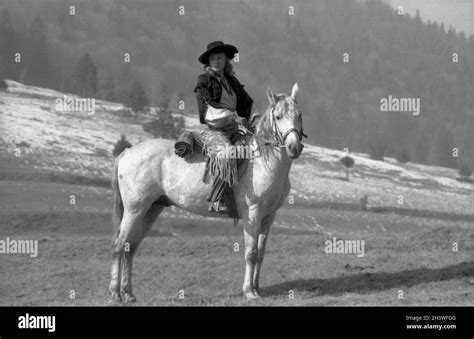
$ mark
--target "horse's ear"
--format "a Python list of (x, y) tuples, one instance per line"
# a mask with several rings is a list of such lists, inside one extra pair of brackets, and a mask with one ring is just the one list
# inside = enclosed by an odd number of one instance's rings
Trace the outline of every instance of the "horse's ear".
[(250, 125), (253, 126), (256, 122), (257, 121), (260, 119), (261, 115), (261, 114), (257, 112), (253, 112), (251, 115), (250, 120)]
[(297, 101), (299, 92), (299, 88), (297, 83), (295, 83), (292, 89), (291, 98), (295, 101)]
[(267, 88), (267, 95), (270, 105), (273, 106), (275, 105), (277, 101), (277, 97), (270, 88)]

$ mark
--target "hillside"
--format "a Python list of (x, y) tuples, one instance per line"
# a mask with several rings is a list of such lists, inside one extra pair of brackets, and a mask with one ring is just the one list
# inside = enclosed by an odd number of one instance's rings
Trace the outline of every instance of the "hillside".
[[(236, 45), (239, 50), (239, 61), (233, 62), (238, 77), (255, 100), (255, 110), (262, 110), (267, 85), (278, 92), (287, 90), (296, 80), (300, 85), (310, 143), (338, 149), (348, 147), (352, 150), (369, 153), (380, 147), (386, 156), (408, 155), (411, 161), (457, 169), (464, 162), (474, 169), (474, 69), (474, 36), (456, 30), (447, 24), (427, 20), (424, 10), (419, 13), (408, 11), (401, 15), (383, 0), (358, 1), (344, 0), (299, 0), (294, 2), (294, 14), (290, 16), (288, 0), (197, 1), (183, 0), (179, 5), (173, 0), (120, 0), (92, 2), (77, 0), (75, 16), (70, 14), (70, 5), (62, 1), (5, 0), (0, 3), (0, 60), (0, 78), (6, 78), (28, 84), (81, 94), (85, 85), (78, 84), (85, 71), (81, 64), (84, 56), (90, 56), (94, 86), (87, 89), (92, 97), (127, 103), (131, 84), (137, 80), (143, 85), (154, 107), (166, 99), (175, 110), (179, 99), (183, 99), (190, 108), (195, 105), (193, 89), (201, 67), (197, 59), (210, 41), (219, 40)], [(380, 100), (389, 96), (400, 98), (415, 98), (420, 100), (421, 114), (415, 117), (406, 112), (380, 112)], [(18, 51), (22, 52), (22, 63), (14, 62), (12, 56)], [(451, 156), (453, 147), (459, 148), (460, 157), (456, 159)], [(177, 10), (180, 4), (186, 9), (182, 16)], [(131, 54), (130, 62), (124, 62), (125, 53)], [(463, 13), (472, 20), (473, 13)]]
[[(153, 115), (146, 115), (136, 118), (123, 116), (125, 107), (121, 104), (97, 100), (95, 114), (56, 112), (55, 100), (64, 96), (62, 92), (21, 84), (7, 79), (8, 90), (0, 92), (0, 146), (3, 166), (0, 174), (5, 179), (14, 179), (19, 175), (18, 167), (29, 168), (33, 170), (71, 174), (101, 179), (105, 182), (110, 178), (113, 162), (111, 151), (123, 132), (133, 144), (150, 137), (143, 131), (141, 124)], [(355, 160), (350, 182), (343, 180), (344, 170), (339, 160), (343, 155), (342, 151), (306, 144), (302, 156), (294, 162), (290, 174), (295, 206), (304, 205), (333, 207), (342, 206), (357, 208), (360, 198), (368, 194), (369, 208), (411, 210), (464, 215), (474, 215), (474, 185), (457, 181), (457, 170), (411, 163), (400, 164), (390, 157), (384, 162), (372, 160), (364, 153), (350, 153)], [(181, 114), (185, 119), (188, 128), (195, 128), (199, 125), (196, 117)], [(15, 157), (15, 149), (21, 149), (21, 157)], [(18, 165), (8, 166), (9, 161)]]

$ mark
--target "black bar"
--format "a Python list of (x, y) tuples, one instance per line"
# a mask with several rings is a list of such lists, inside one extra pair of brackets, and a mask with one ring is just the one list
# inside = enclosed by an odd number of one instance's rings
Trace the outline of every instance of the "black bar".
[[(0, 339), (16, 337), (99, 337), (188, 336), (224, 337), (235, 336), (272, 336), (299, 337), (303, 336), (318, 337), (354, 337), (358, 336), (397, 337), (413, 337), (474, 338), (474, 308), (470, 307), (294, 307), (173, 307), (166, 308), (155, 307), (0, 307)], [(50, 332), (46, 329), (18, 329), (19, 317), (27, 315), (55, 316), (55, 332)], [(456, 329), (407, 329), (407, 325), (423, 325), (431, 324), (456, 325)]]

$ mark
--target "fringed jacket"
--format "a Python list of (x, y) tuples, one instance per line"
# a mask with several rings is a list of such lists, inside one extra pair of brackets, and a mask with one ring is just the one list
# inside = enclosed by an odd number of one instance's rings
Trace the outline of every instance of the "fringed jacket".
[[(222, 92), (222, 86), (216, 78), (208, 73), (204, 73), (198, 76), (197, 84), (194, 90), (197, 96), (198, 111), (201, 124), (206, 124), (205, 115), (208, 103), (217, 108), (221, 108), (219, 103), (220, 103)], [(253, 103), (253, 99), (249, 95), (244, 89), (244, 86), (240, 83), (236, 77), (227, 73), (223, 73), (229, 84), (236, 94), (237, 98), (236, 111), (238, 115), (249, 120)]]

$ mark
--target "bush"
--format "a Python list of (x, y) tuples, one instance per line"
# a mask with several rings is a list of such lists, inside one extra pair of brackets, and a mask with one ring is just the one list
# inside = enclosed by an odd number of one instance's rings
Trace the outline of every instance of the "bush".
[(123, 134), (122, 133), (121, 138), (114, 146), (114, 148), (112, 152), (113, 156), (116, 157), (122, 153), (124, 149), (132, 147), (131, 143), (127, 140), (125, 134)]
[(151, 133), (155, 138), (159, 137), (167, 139), (175, 139), (185, 125), (184, 119), (181, 117), (176, 118), (172, 116), (172, 111), (168, 109), (163, 109), (157, 114), (157, 118), (151, 120), (147, 122), (142, 125), (145, 132)]
[(355, 163), (354, 159), (349, 156), (346, 156), (340, 159), (341, 163), (347, 168), (349, 168), (353, 167), (354, 163)]
[(409, 155), (407, 151), (404, 149), (397, 154), (396, 158), (398, 162), (403, 164), (407, 163), (410, 159), (409, 160)]

